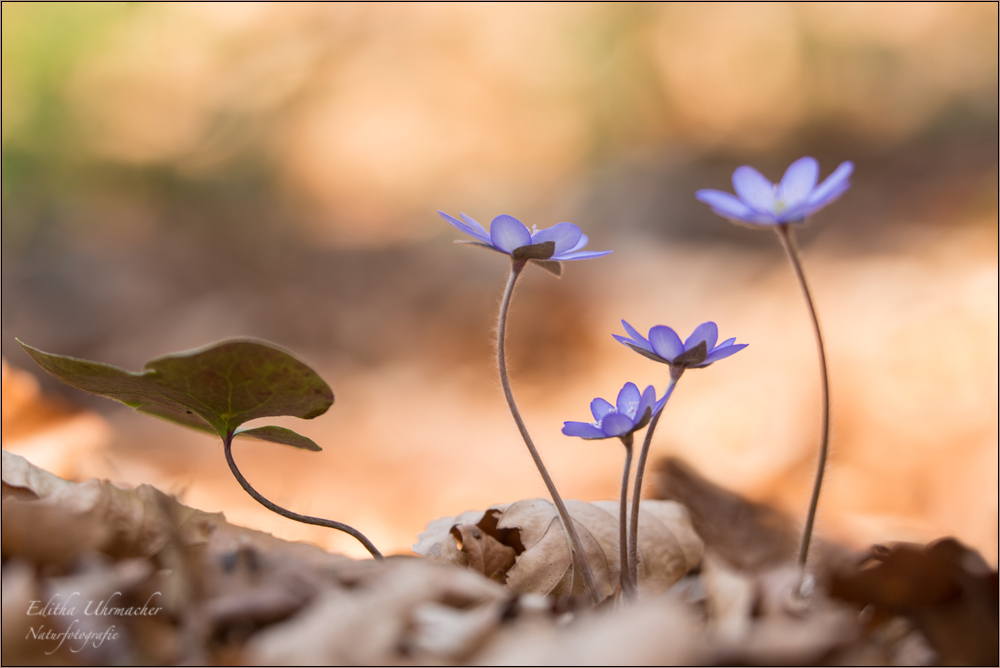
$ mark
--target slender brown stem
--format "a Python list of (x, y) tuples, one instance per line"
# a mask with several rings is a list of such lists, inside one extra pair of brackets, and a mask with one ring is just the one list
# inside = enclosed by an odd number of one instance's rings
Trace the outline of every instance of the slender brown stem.
[(814, 330), (819, 357), (822, 391), (822, 428), (819, 461), (797, 563), (804, 568), (806, 564), (813, 530), (820, 492), (828, 454), (829, 432), (829, 388), (825, 350), (817, 314), (805, 277), (791, 231), (785, 223), (776, 227), (777, 234), (793, 267), (810, 314)]
[(628, 521), (627, 506), (628, 485), (630, 474), (633, 450), (633, 433), (631, 432), (621, 438), (626, 450), (626, 455), (622, 478), (622, 483), (620, 495), (620, 516), (619, 520), (620, 532), (619, 540), (620, 546), (620, 579), (622, 591), (627, 601), (635, 600), (635, 583), (632, 579), (629, 568), (629, 558), (627, 525)]
[(665, 393), (664, 406), (652, 418), (647, 428), (637, 465), (632, 497), (629, 540), (628, 565), (631, 581), (638, 590), (638, 529), (642, 486), (644, 470), (654, 431), (678, 380), (683, 373), (684, 367), (671, 367), (671, 378)]
[(259, 503), (274, 512), (285, 517), (299, 522), (326, 527), (345, 532), (361, 542), (374, 558), (382, 560), (383, 556), (367, 537), (357, 530), (345, 524), (331, 520), (302, 515), (283, 508), (266, 499), (253, 488), (239, 470), (233, 458), (231, 448), (233, 436), (230, 435), (224, 439), (224, 449), (226, 458), (230, 468), (239, 483), (246, 492)]
[(517, 408), (510, 386), (506, 364), (505, 349), (506, 319), (516, 281), (526, 265), (526, 260), (512, 260), (511, 271), (500, 308), (497, 343), (497, 357), (501, 382), (508, 405), (520, 433), (556, 507), (571, 542), (570, 546), (574, 565), (582, 575), (595, 603), (601, 603), (601, 595), (584, 548), (566, 507), (542, 461), (530, 437)]

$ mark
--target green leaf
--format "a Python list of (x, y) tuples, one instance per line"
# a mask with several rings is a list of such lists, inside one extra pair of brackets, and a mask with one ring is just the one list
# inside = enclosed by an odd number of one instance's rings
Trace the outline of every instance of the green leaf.
[(312, 440), (289, 429), (278, 426), (262, 426), (262, 427), (240, 430), (235, 431), (235, 437), (248, 437), (275, 443), (283, 444), (302, 449), (313, 451), (321, 451), (321, 447)]
[(214, 431), (224, 439), (244, 423), (255, 418), (287, 415), (308, 419), (323, 414), (333, 402), (333, 391), (311, 368), (287, 352), (265, 342), (249, 339), (234, 339), (216, 343), (199, 349), (164, 356), (148, 362), (142, 372), (130, 372), (110, 365), (43, 352), (17, 340), (31, 358), (50, 374), (76, 388), (120, 401), (140, 411), (205, 431)]

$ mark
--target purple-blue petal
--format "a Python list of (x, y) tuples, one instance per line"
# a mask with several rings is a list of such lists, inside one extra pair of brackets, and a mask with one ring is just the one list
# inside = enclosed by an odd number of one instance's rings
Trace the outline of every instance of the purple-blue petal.
[(602, 430), (589, 423), (582, 422), (566, 421), (562, 430), (563, 435), (579, 437), (587, 439), (601, 439), (609, 437)]
[(642, 417), (645, 411), (652, 408), (656, 401), (655, 392), (655, 386), (649, 385), (643, 392), (635, 415), (637, 419)]
[(589, 241), (589, 237), (581, 232), (580, 238), (577, 242), (574, 247), (570, 248), (567, 252), (574, 252), (579, 250), (586, 246)]
[(484, 238), (489, 240), (489, 235), (487, 231), (480, 223), (464, 213), (460, 211), (460, 215), (464, 222), (468, 225)]
[(684, 351), (689, 350), (693, 348), (702, 341), (706, 341), (706, 350), (711, 351), (714, 347), (718, 338), (718, 330), (717, 325), (713, 322), (709, 321), (698, 326), (688, 338), (684, 341)]
[(720, 216), (728, 218), (733, 222), (740, 223), (744, 223), (751, 226), (760, 227), (776, 226), (786, 221), (781, 217), (772, 214), (754, 214), (753, 217), (745, 219), (736, 219), (726, 215), (713, 208), (713, 212)]
[(819, 164), (814, 158), (806, 156), (797, 160), (789, 166), (777, 188), (777, 198), (784, 206), (784, 210), (791, 209), (806, 201), (816, 185), (819, 173)]
[[(721, 348), (726, 347), (734, 343), (736, 339), (734, 336), (728, 339), (717, 345), (714, 349), (717, 350)], [(713, 352), (710, 348), (709, 353)]]
[(625, 320), (621, 320), (622, 325), (634, 343), (643, 347), (652, 352), (652, 349), (647, 338), (640, 333)]
[(503, 254), (505, 253), (494, 247), (492, 244), (475, 241), (463, 240), (455, 240), (454, 243), (468, 245), (472, 245), (480, 247)]
[(456, 228), (462, 232), (471, 236), (484, 243), (492, 246), (491, 239), (479, 225), (479, 230), (441, 211), (438, 211), (439, 215)]
[(845, 192), (849, 187), (849, 178), (854, 168), (853, 162), (847, 161), (840, 165), (817, 187), (813, 191), (806, 202), (810, 209), (810, 213), (828, 204)]
[(652, 328), (649, 333), (649, 341), (655, 353), (669, 362), (684, 351), (684, 346), (676, 332), (667, 326), (659, 325)]
[(733, 172), (732, 181), (737, 196), (746, 204), (757, 212), (771, 214), (775, 214), (775, 187), (770, 181), (754, 168), (749, 166), (740, 166)]
[(597, 422), (598, 421), (602, 420), (607, 414), (615, 411), (615, 406), (603, 398), (595, 398), (590, 405), (593, 416)]
[(611, 437), (624, 435), (633, 430), (635, 421), (626, 415), (619, 413), (610, 413), (601, 422), (601, 430), (605, 436)]
[(627, 337), (620, 334), (611, 334), (618, 343), (623, 343), (630, 348), (634, 349), (636, 348), (643, 349), (651, 355), (656, 355), (648, 341), (644, 339), (638, 343)]
[(590, 259), (604, 256), (609, 254), (614, 251), (609, 250), (607, 251), (591, 251), (569, 252), (554, 256), (550, 259), (557, 261), (566, 261)]
[(575, 248), (582, 234), (580, 228), (573, 223), (563, 222), (537, 232), (531, 235), (531, 243), (535, 244), (547, 241), (555, 241), (555, 246), (554, 256), (571, 251)]
[(704, 361), (700, 366), (705, 366), (730, 356), (746, 347), (749, 344), (734, 344), (727, 346), (721, 346), (708, 355)]
[[(627, 382), (620, 391), (617, 397), (616, 404), (618, 413), (629, 415), (631, 409), (638, 405), (641, 398), (640, 392), (635, 384), (631, 382)], [(634, 412), (629, 416), (634, 418)]]
[(713, 211), (722, 217), (751, 222), (759, 215), (743, 202), (732, 194), (721, 191), (709, 189), (704, 189), (696, 192), (696, 198), (712, 207)]
[(531, 244), (531, 235), (527, 228), (518, 220), (508, 215), (499, 215), (492, 221), (490, 232), (492, 242), (495, 247), (508, 254), (517, 248)]

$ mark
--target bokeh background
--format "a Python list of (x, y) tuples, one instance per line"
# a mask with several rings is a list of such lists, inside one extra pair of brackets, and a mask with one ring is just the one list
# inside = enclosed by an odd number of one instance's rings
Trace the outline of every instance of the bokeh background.
[(459, 236), (434, 211), (465, 212), (485, 223), (502, 212), (543, 228), (566, 219), (585, 228), (593, 249), (615, 249), (607, 258), (567, 265), (562, 280), (529, 270), (515, 298), (509, 330), (513, 385), (527, 423), (565, 497), (615, 498), (623, 452), (617, 442), (572, 440), (559, 434), (562, 421), (585, 419), (593, 396), (612, 397), (625, 381), (665, 386), (666, 371), (613, 341), (623, 317), (641, 329), (666, 323), (685, 333), (709, 318), (750, 348), (721, 364), (685, 375), (660, 426), (654, 456), (681, 456), (712, 480), (802, 518), (814, 469), (820, 416), (818, 373), (808, 317), (774, 234), (730, 225), (693, 199), (697, 188), (727, 189), (733, 168), (752, 163), (774, 180), (800, 155), (816, 155), (824, 176), (845, 159), (856, 163), (853, 189), (802, 229), (799, 238), (828, 341), (832, 388), (832, 459), (817, 526), (824, 536), (854, 545), (955, 535), (998, 563), (998, 20), (996, 4), (474, 4), (2, 4), (2, 321), (4, 446), (68, 478), (99, 476), (124, 484), (150, 483), (229, 520), (360, 556), (365, 551), (347, 536), (286, 521), (257, 506), (232, 480), (218, 442), (42, 378), (14, 341), (136, 369), (152, 357), (239, 334), (265, 338), (297, 352), (328, 379), (338, 398), (330, 412), (310, 422), (283, 421), (325, 447), (318, 455), (258, 442), (239, 443), (236, 456), (256, 488), (287, 508), (349, 522), (388, 552), (406, 552), (429, 519), (546, 493), (504, 405), (492, 354), (496, 312), (508, 267), (502, 256), (450, 243)]

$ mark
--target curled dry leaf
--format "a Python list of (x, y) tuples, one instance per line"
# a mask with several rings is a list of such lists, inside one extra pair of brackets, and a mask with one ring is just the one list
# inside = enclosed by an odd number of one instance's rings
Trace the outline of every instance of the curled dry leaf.
[(556, 665), (612, 666), (617, 665), (708, 665), (713, 656), (712, 648), (707, 644), (698, 615), (679, 602), (663, 597), (639, 601), (609, 614), (605, 611), (582, 615), (566, 623), (544, 623), (538, 619), (516, 620), (493, 637), (476, 658), (477, 665), (539, 666)]
[(178, 532), (198, 532), (201, 524), (186, 521), (195, 515), (208, 515), (188, 508), (184, 518), (173, 518), (163, 511), (168, 507), (184, 508), (168, 496), (148, 485), (142, 485), (136, 490), (126, 490), (107, 482), (92, 480), (78, 484), (64, 480), (32, 465), (17, 455), (3, 451), (3, 484), (4, 492), (2, 536), (4, 557), (15, 554), (28, 557), (37, 563), (64, 564), (86, 550), (95, 550), (117, 558), (142, 557), (157, 553)]
[(667, 458), (658, 465), (655, 492), (657, 498), (673, 500), (683, 504), (690, 512), (695, 529), (711, 550), (730, 564), (740, 570), (761, 571), (794, 560), (799, 540), (796, 526), (792, 519), (772, 507), (752, 501), (712, 483), (684, 462), (675, 458)]
[[(561, 598), (585, 595), (583, 578), (575, 578), (568, 539), (552, 502), (544, 499), (532, 499), (491, 507), (485, 511), (471, 511), (431, 522), (413, 547), (413, 551), (432, 561), (467, 567), (481, 573), (520, 594), (534, 593)], [(670, 501), (643, 501), (639, 521), (639, 592), (655, 593), (664, 591), (699, 563), (703, 549), (702, 541), (695, 532), (685, 507)], [(620, 572), (618, 538), (618, 503), (614, 501), (591, 502), (568, 501), (566, 505), (574, 520), (603, 596), (611, 596), (618, 587)]]
[(802, 573), (792, 561), (763, 572), (743, 571), (734, 568), (724, 559), (708, 549), (699, 577), (706, 593), (707, 636), (715, 654), (713, 662), (722, 665), (775, 665), (840, 663), (835, 657), (851, 651), (857, 651), (860, 637), (856, 613), (845, 606), (830, 601), (821, 590), (815, 590), (807, 600), (796, 595)]
[(376, 562), (358, 562), (355, 575), (341, 578), (348, 589), (326, 587), (318, 592), (314, 601), (299, 614), (283, 623), (273, 625), (255, 635), (246, 646), (246, 661), (255, 665), (395, 665), (401, 663), (436, 664), (466, 661), (470, 655), (501, 623), (508, 596), (501, 587), (474, 574), (440, 567), (422, 560), (402, 557)]
[(862, 606), (871, 613), (868, 626), (874, 628), (894, 615), (901, 615), (911, 620), (926, 637), (944, 665), (994, 665), (998, 663), (998, 573), (990, 567), (980, 555), (953, 538), (945, 538), (925, 546), (901, 543), (889, 547), (877, 546), (858, 565), (833, 573), (829, 587), (832, 596)]

